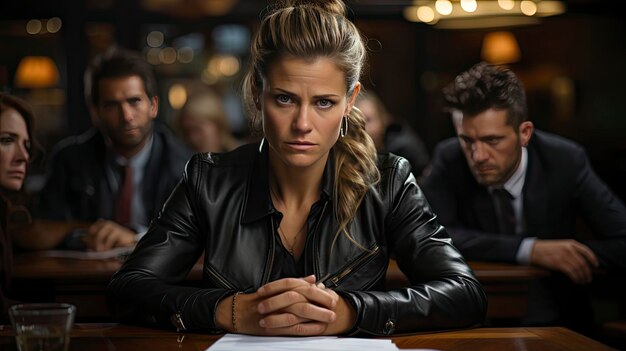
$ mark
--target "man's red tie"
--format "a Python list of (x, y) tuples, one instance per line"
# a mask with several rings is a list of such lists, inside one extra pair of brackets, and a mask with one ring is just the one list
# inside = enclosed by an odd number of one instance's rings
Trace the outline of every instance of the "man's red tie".
[(131, 211), (133, 188), (132, 170), (131, 166), (127, 164), (124, 169), (124, 173), (121, 185), (118, 194), (116, 202), (116, 210), (115, 221), (120, 224), (125, 225), (130, 224), (131, 220)]

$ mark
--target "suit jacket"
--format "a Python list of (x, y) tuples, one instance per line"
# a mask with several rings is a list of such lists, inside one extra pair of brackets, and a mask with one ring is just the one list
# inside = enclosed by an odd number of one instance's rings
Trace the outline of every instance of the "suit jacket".
[[(590, 247), (598, 257), (602, 268), (624, 272), (626, 265), (626, 208), (592, 169), (585, 151), (580, 145), (561, 137), (541, 131), (535, 131), (528, 146), (528, 166), (522, 193), (525, 228), (523, 236), (498, 233), (498, 226), (493, 202), (486, 188), (477, 183), (470, 170), (457, 138), (452, 138), (441, 142), (435, 149), (430, 173), (426, 175), (421, 184), (429, 202), (437, 214), (439, 220), (449, 231), (454, 243), (468, 260), (515, 262), (518, 248), (523, 237), (536, 237), (540, 239), (563, 239), (575, 237), (577, 216), (581, 216), (592, 230), (595, 236), (594, 240), (579, 240)], [(568, 280), (555, 274), (562, 282), (556, 285), (564, 290), (571, 288), (575, 290), (582, 287), (572, 287)], [(544, 299), (563, 300), (552, 288), (552, 294), (544, 291)], [(553, 318), (561, 313), (555, 312)]]
[[(113, 208), (116, 194), (111, 191), (106, 178), (106, 145), (102, 135), (97, 129), (93, 128), (83, 134), (62, 140), (54, 147), (48, 166), (45, 185), (40, 195), (37, 217), (58, 220), (76, 220), (93, 221), (101, 218), (110, 219), (114, 217)], [(146, 218), (152, 219), (182, 176), (185, 165), (192, 153), (165, 127), (154, 122), (154, 142), (145, 171), (141, 189), (146, 211)]]

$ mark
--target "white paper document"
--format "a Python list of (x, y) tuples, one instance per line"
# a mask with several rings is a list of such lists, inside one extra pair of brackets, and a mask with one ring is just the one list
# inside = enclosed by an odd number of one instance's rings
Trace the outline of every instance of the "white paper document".
[(394, 351), (399, 350), (390, 339), (373, 339), (340, 337), (279, 337), (253, 336), (234, 334), (226, 334), (206, 350), (209, 351), (231, 351), (235, 350), (258, 351), (276, 351), (289, 350), (316, 351), (320, 350), (329, 351), (364, 351), (368, 350), (387, 351)]

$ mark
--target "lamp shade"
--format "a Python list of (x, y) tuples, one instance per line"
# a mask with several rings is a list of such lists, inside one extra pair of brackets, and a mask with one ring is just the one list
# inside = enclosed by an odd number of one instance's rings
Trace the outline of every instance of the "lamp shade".
[(44, 56), (25, 56), (19, 63), (15, 77), (15, 86), (22, 88), (44, 88), (53, 87), (57, 85), (59, 81), (59, 74), (55, 63), (50, 57)]
[(483, 40), (481, 55), (482, 59), (493, 64), (504, 64), (516, 62), (520, 60), (521, 53), (517, 41), (512, 33), (507, 31), (495, 31), (487, 34)]

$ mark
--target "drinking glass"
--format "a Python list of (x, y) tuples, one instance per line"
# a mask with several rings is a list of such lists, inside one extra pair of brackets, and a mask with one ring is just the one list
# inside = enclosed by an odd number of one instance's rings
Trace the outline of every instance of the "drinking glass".
[(70, 343), (70, 335), (76, 312), (76, 306), (65, 303), (28, 303), (14, 305), (9, 308), (9, 313), (16, 337), (16, 341), (19, 351), (67, 351)]

